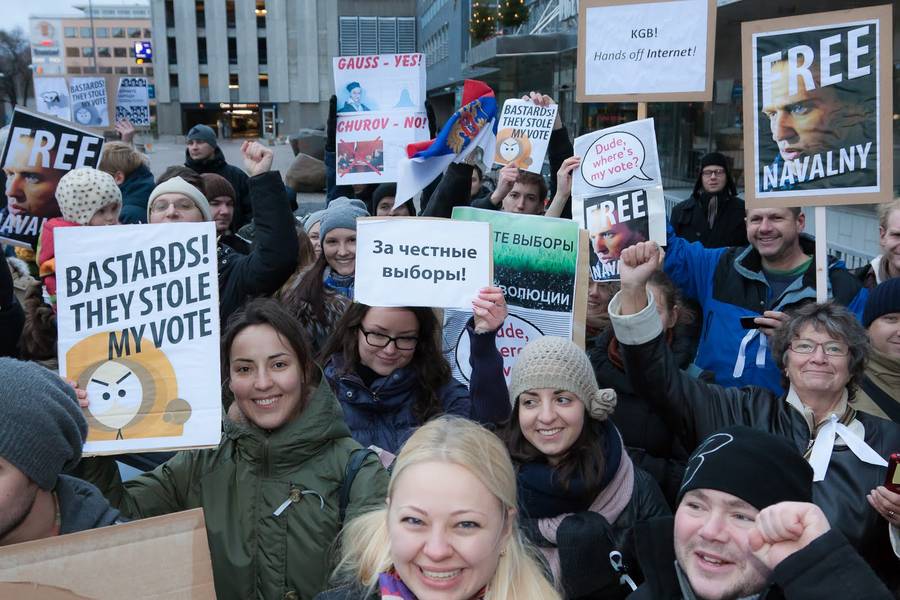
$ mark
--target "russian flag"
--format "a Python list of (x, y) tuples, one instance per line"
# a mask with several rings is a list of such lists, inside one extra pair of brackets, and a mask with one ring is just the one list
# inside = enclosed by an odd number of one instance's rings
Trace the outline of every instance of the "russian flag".
[(407, 156), (399, 165), (395, 207), (399, 206), (417, 194), (447, 169), (452, 162), (462, 162), (475, 148), (482, 148), (485, 160), (493, 160), (496, 135), (498, 107), (493, 90), (483, 82), (472, 80), (465, 80), (463, 88), (462, 105), (450, 118), (434, 140), (413, 143), (407, 146)]

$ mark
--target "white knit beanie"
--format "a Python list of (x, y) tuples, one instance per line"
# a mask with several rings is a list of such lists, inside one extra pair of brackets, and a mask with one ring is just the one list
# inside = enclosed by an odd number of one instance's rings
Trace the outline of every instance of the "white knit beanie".
[(509, 389), (510, 401), (514, 406), (520, 394), (529, 390), (547, 388), (574, 393), (584, 404), (592, 418), (599, 421), (605, 420), (614, 410), (616, 403), (616, 393), (612, 388), (600, 389), (590, 362), (584, 351), (571, 341), (562, 337), (543, 336), (528, 343), (519, 355), (511, 370)]
[(121, 193), (113, 177), (107, 173), (86, 166), (69, 171), (58, 182), (55, 195), (63, 219), (81, 225), (87, 225), (96, 212), (107, 205), (115, 203), (121, 206), (122, 202)]
[(159, 195), (170, 193), (176, 193), (185, 196), (193, 201), (202, 214), (205, 221), (212, 221), (212, 216), (208, 200), (200, 190), (180, 177), (176, 176), (161, 183), (154, 188), (149, 197), (147, 207), (147, 218), (149, 223), (153, 202)]

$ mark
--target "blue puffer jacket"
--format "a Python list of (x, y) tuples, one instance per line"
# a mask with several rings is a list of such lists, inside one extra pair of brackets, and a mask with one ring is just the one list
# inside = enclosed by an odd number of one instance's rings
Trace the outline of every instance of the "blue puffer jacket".
[[(669, 223), (664, 270), (687, 297), (696, 299), (703, 308), (703, 326), (695, 364), (700, 368), (714, 373), (716, 383), (727, 387), (753, 385), (765, 387), (777, 394), (782, 394), (780, 369), (773, 362), (768, 346), (768, 337), (756, 329), (745, 330), (738, 319), (748, 316), (758, 317), (766, 310), (785, 311), (816, 298), (815, 281), (815, 261), (811, 262), (803, 276), (788, 287), (779, 298), (774, 298), (762, 270), (760, 254), (751, 246), (709, 249), (697, 242), (691, 243), (677, 236)], [(868, 292), (840, 260), (828, 259), (828, 297), (845, 306), (860, 319), (868, 296)], [(815, 255), (814, 239), (801, 235), (800, 244), (806, 255)]]
[(147, 205), (150, 194), (155, 186), (153, 175), (146, 166), (141, 165), (130, 174), (119, 186), (122, 196), (122, 208), (120, 213), (119, 222), (123, 224), (138, 224), (147, 222)]
[[(416, 399), (417, 387), (413, 370), (409, 366), (398, 369), (386, 377), (378, 377), (369, 388), (354, 371), (345, 372), (342, 354), (336, 353), (329, 358), (324, 368), (324, 373), (343, 409), (344, 419), (351, 431), (353, 438), (363, 446), (373, 445), (395, 454), (420, 423), (413, 414), (413, 406)], [(442, 402), (445, 413), (464, 417), (486, 424), (497, 424), (508, 419), (511, 409), (503, 369), (503, 361), (496, 347), (496, 333), (475, 334), (470, 320), (467, 329), (471, 342), (471, 357), (472, 374), (470, 389), (453, 378), (436, 392)]]

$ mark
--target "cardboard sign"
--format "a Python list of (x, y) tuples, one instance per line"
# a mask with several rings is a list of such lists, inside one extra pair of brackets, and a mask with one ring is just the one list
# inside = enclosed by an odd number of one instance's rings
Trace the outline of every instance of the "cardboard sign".
[(36, 247), (44, 220), (61, 215), (55, 196), (56, 187), (61, 177), (69, 170), (81, 167), (96, 167), (100, 160), (103, 139), (94, 134), (48, 117), (39, 115), (16, 107), (10, 126), (7, 142), (0, 162), (6, 176), (5, 197), (0, 205), (0, 241), (23, 247)]
[(424, 112), (394, 111), (358, 113), (338, 116), (336, 127), (336, 184), (341, 185), (393, 182), (397, 180), (399, 163), (406, 155), (406, 144), (429, 139), (428, 117)]
[(115, 121), (128, 119), (133, 125), (149, 127), (150, 123), (150, 118), (148, 88), (148, 79), (141, 77), (120, 77), (118, 86)]
[(389, 218), (362, 218), (357, 221), (356, 273), (354, 300), (372, 306), (419, 306), (449, 308), (467, 308), (471, 314), (471, 302), (482, 288), (492, 284), (492, 260), (490, 226), (486, 223), (452, 222), (445, 219), (427, 219), (412, 217), (393, 217)]
[(507, 100), (503, 105), (499, 119), (495, 150), (494, 163), (502, 166), (512, 164), (521, 169), (537, 173), (541, 172), (558, 108), (556, 104), (546, 107), (539, 106), (529, 101), (521, 100)]
[(0, 598), (14, 598), (18, 600), (116, 600), (126, 597), (132, 600), (170, 599), (215, 600), (214, 583), (203, 510), (198, 509), (9, 546), (0, 547)]
[(424, 111), (426, 72), (424, 54), (395, 54), (333, 57), (333, 67), (338, 116), (356, 112), (381, 111)]
[(712, 97), (713, 60), (715, 44), (716, 0), (581, 0), (579, 10), (576, 97), (578, 102), (693, 101), (710, 101)]
[(221, 415), (218, 288), (215, 232), (212, 222), (205, 223), (58, 228), (56, 232), (58, 351), (61, 374), (87, 391), (90, 405), (84, 412), (90, 428), (84, 448), (85, 455), (216, 446), (220, 439)]
[(744, 196), (748, 207), (871, 203), (891, 201), (893, 186), (893, 148), (891, 124), (892, 96), (892, 7), (884, 6), (743, 23), (744, 142), (747, 183)]
[(70, 79), (70, 95), (73, 107), (72, 112), (74, 122), (82, 126), (105, 127), (109, 126), (107, 92), (104, 78), (100, 77), (94, 78), (76, 77)]
[[(493, 232), (494, 281), (504, 292), (509, 315), (497, 335), (497, 346), (504, 361), (504, 373), (508, 382), (510, 370), (524, 346), (531, 340), (544, 335), (560, 336), (583, 343), (586, 289), (581, 299), (576, 293), (577, 278), (587, 276), (587, 268), (579, 269), (579, 230), (577, 224), (568, 220), (462, 207), (453, 209), (453, 221), (489, 223)], [(467, 384), (471, 376), (469, 339), (464, 327), (472, 311), (447, 310), (444, 316), (445, 355), (455, 378)]]
[(65, 120), (71, 120), (71, 105), (69, 97), (69, 89), (64, 77), (34, 77), (34, 93), (38, 112)]

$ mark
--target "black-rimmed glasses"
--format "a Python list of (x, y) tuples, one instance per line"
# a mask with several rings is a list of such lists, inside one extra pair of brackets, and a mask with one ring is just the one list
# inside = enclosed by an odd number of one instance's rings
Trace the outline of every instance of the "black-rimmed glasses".
[(360, 331), (363, 333), (367, 343), (375, 348), (385, 348), (393, 341), (397, 350), (414, 350), (417, 344), (418, 338), (414, 336), (403, 336), (393, 337), (381, 333), (366, 331), (360, 327)]

